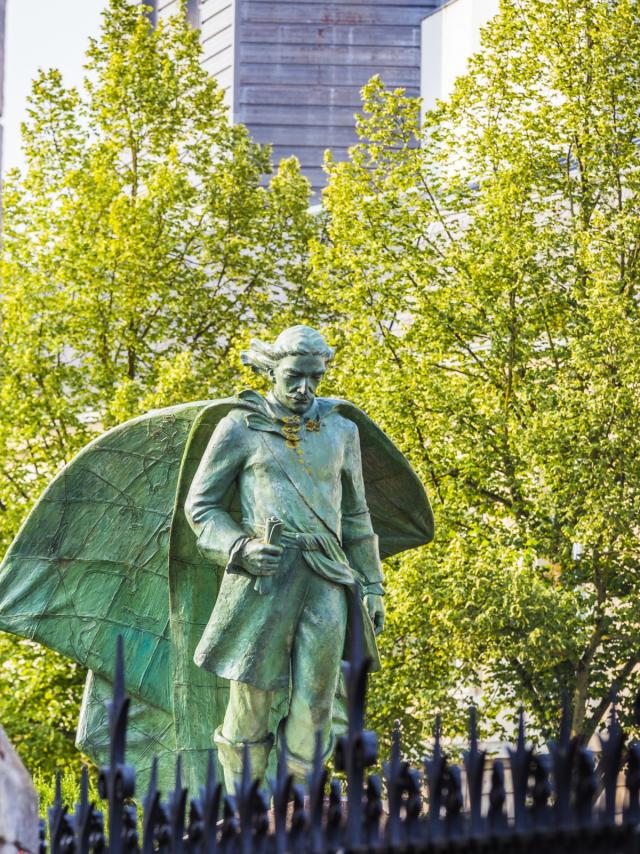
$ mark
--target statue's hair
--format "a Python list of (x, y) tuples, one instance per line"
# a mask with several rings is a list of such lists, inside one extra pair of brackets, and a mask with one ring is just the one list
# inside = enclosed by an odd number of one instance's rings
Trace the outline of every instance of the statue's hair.
[(242, 364), (249, 366), (257, 373), (270, 374), (278, 361), (288, 356), (299, 355), (310, 355), (323, 357), (326, 365), (333, 357), (335, 351), (326, 342), (321, 334), (312, 328), (304, 325), (296, 325), (285, 330), (278, 336), (273, 344), (251, 339), (249, 350), (240, 352)]

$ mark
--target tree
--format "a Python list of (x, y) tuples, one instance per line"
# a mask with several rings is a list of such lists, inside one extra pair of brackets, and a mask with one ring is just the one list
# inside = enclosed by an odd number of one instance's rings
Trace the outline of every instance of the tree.
[(494, 734), (505, 722), (503, 712), (523, 701), (542, 737), (555, 729), (564, 692), (569, 693), (575, 731), (588, 737), (597, 727), (616, 687), (628, 722), (640, 658), (640, 559), (638, 514), (640, 495), (640, 327), (638, 286), (640, 250), (640, 5), (633, 0), (503, 0), (499, 16), (485, 28), (481, 48), (449, 99), (427, 115), (419, 131), (419, 104), (399, 90), (387, 92), (378, 78), (365, 87), (358, 142), (346, 164), (328, 161), (327, 236), (314, 249), (316, 292), (327, 308), (341, 313), (333, 333), (342, 353), (335, 385), (378, 417), (421, 473), (436, 503), (436, 542), (389, 572), (390, 614), (382, 645), (387, 666), (373, 687), (374, 722), (388, 726), (394, 716), (402, 717), (413, 738), (423, 736), (440, 709), (452, 732), (460, 732), (472, 693)]
[[(58, 71), (42, 72), (34, 83), (23, 135), (26, 167), (6, 177), (4, 196), (0, 364), (0, 541), (5, 547), (45, 484), (96, 432), (149, 408), (230, 393), (237, 381), (237, 352), (251, 331), (260, 332), (278, 310), (281, 322), (305, 308), (306, 244), (316, 224), (308, 212), (309, 185), (294, 160), (284, 161), (271, 177), (270, 148), (253, 143), (244, 127), (229, 123), (223, 92), (201, 68), (198, 36), (180, 14), (151, 29), (143, 9), (124, 0), (110, 0), (99, 38), (89, 44), (84, 90), (66, 89)], [(69, 721), (75, 719), (82, 673), (53, 654), (4, 636), (0, 641), (8, 680), (15, 693), (0, 697), (0, 719), (32, 769), (50, 770), (55, 761), (77, 763)], [(59, 690), (66, 692), (65, 711), (52, 720), (48, 703)]]

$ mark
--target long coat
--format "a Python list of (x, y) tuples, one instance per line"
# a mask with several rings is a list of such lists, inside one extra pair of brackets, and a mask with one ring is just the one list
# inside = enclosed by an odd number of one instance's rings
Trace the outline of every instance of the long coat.
[[(51, 482), (30, 513), (0, 565), (0, 628), (51, 647), (89, 670), (78, 729), (78, 743), (99, 765), (107, 761), (108, 725), (104, 702), (110, 695), (117, 635), (125, 637), (126, 688), (131, 697), (128, 760), (136, 767), (142, 787), (154, 754), (160, 757), (160, 785), (170, 786), (175, 752), (182, 752), (186, 783), (194, 788), (204, 777), (212, 730), (222, 721), (228, 697), (228, 681), (194, 664), (193, 656), (207, 625), (226, 568), (203, 558), (184, 511), (187, 494), (217, 424), (234, 409), (257, 409), (250, 399), (242, 396), (223, 400), (202, 401), (151, 412), (112, 429), (86, 446)], [(330, 406), (357, 426), (367, 502), (382, 558), (430, 541), (433, 535), (433, 517), (423, 486), (400, 451), (366, 415), (348, 402), (333, 400)], [(228, 496), (230, 517), (241, 525), (242, 511), (233, 487)]]
[[(267, 593), (256, 591), (255, 579), (230, 559), (236, 543), (263, 535), (266, 520), (276, 515), (290, 534), (306, 536), (310, 547), (303, 550), (303, 557), (312, 570), (332, 583), (378, 589), (383, 579), (377, 542), (366, 501), (357, 425), (339, 413), (332, 401), (317, 400), (303, 418), (295, 418), (275, 401), (250, 393), (242, 397), (252, 408), (233, 409), (216, 427), (190, 487), (185, 509), (203, 555), (226, 566), (213, 612), (195, 654), (196, 663), (224, 678), (247, 682), (265, 690), (288, 688), (290, 671), (281, 651), (290, 649), (301, 604), (295, 600), (296, 584), (285, 584), (285, 570), (300, 551), (292, 537), (293, 548), (286, 549), (281, 566)], [(377, 668), (379, 660), (370, 621), (363, 618), (365, 648)], [(234, 486), (241, 513), (240, 525), (229, 513), (229, 492)]]

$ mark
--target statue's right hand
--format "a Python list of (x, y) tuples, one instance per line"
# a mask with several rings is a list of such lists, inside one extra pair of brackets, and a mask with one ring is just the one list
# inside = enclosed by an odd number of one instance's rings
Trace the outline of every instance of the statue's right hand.
[(274, 575), (278, 567), (283, 551), (281, 546), (271, 544), (267, 544), (258, 539), (250, 539), (244, 545), (237, 556), (236, 560), (250, 573), (257, 576), (270, 576)]

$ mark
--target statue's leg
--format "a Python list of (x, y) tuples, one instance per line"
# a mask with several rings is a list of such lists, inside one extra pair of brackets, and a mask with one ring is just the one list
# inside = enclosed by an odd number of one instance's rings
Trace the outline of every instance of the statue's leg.
[(225, 786), (228, 793), (233, 793), (236, 785), (241, 779), (243, 765), (244, 743), (248, 746), (253, 778), (263, 778), (274, 739), (268, 728), (273, 692), (260, 689), (246, 683), (230, 681), (230, 697), (223, 723), (214, 733), (214, 743), (218, 750), (218, 756), (224, 772)]
[(312, 577), (295, 635), (292, 654), (292, 681), (290, 706), (284, 729), (287, 741), (289, 770), (299, 782), (304, 782), (312, 764), (317, 731), (321, 733), (323, 755), (328, 755), (332, 748), (332, 705), (339, 675), (344, 646), (348, 608), (345, 588), (327, 581), (314, 573)]

